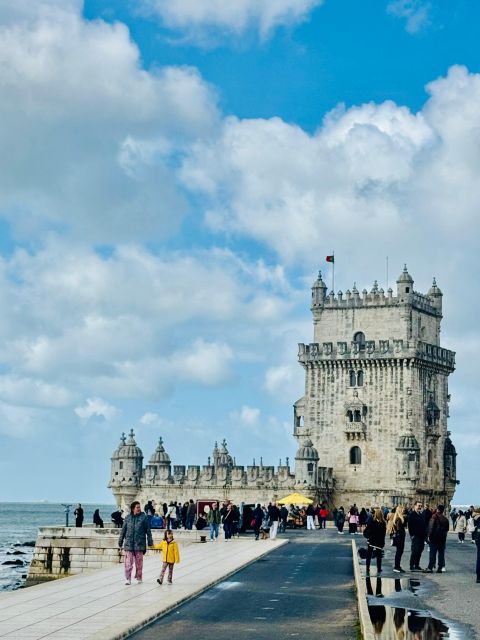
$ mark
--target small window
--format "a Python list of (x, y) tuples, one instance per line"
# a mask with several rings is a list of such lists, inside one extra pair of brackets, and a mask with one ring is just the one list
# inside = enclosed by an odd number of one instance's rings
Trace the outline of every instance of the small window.
[(314, 468), (314, 467), (313, 463), (308, 463), (307, 465), (307, 469), (309, 473), (313, 472)]
[(408, 461), (411, 462), (415, 462), (416, 458), (416, 454), (412, 452), (409, 452), (408, 455)]
[(123, 461), (120, 461), (119, 464), (119, 469), (122, 470), (123, 468)]
[(356, 376), (354, 371), (350, 371), (350, 375), (349, 373), (350, 379), (350, 386), (356, 386)]
[(359, 346), (358, 347), (359, 351), (365, 351), (365, 334), (362, 332), (356, 332), (353, 339), (354, 343)]
[(405, 290), (407, 294), (408, 293), (410, 292), (410, 288), (408, 287), (407, 286)]
[(432, 449), (428, 450), (427, 459), (427, 466), (430, 468), (432, 468), (433, 458)]
[(364, 382), (364, 375), (362, 370), (359, 370), (357, 373), (357, 386), (363, 386)]
[(350, 464), (361, 464), (361, 449), (357, 446), (355, 446), (350, 449)]
[(361, 414), (360, 410), (355, 410), (354, 413), (354, 422), (361, 422)]
[(347, 417), (349, 421), (349, 422), (353, 422), (353, 412), (350, 410), (348, 410), (347, 413)]

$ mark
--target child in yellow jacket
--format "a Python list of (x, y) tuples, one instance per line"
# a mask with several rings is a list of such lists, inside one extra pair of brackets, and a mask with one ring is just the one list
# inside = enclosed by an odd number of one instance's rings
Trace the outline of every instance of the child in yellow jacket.
[(157, 580), (158, 584), (162, 585), (167, 566), (168, 568), (168, 575), (167, 582), (172, 585), (172, 581), (174, 564), (180, 562), (180, 557), (177, 542), (174, 540), (172, 531), (169, 529), (165, 531), (164, 538), (160, 544), (160, 549), (162, 553), (162, 567), (159, 578)]

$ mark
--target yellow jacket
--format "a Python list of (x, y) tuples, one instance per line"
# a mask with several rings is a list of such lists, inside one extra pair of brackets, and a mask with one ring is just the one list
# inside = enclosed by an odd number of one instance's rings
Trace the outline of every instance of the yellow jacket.
[(180, 563), (180, 557), (177, 542), (173, 539), (169, 544), (166, 540), (162, 540), (159, 546), (162, 553), (162, 558), (163, 562), (174, 563)]

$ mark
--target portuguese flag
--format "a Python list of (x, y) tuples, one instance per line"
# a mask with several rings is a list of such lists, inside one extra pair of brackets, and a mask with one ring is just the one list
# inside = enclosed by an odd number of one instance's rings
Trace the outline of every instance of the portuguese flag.
[(327, 255), (326, 257), (326, 261), (332, 263), (334, 263), (334, 255)]

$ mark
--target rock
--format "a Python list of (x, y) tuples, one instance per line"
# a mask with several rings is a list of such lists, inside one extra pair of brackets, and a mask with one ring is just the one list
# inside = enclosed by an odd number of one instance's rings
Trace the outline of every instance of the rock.
[(19, 559), (15, 559), (17, 560), (8, 560), (3, 562), (2, 565), (7, 565), (24, 566), (24, 562), (21, 560)]
[(22, 551), (18, 550), (16, 550), (12, 552), (11, 551), (7, 551), (6, 555), (26, 555), (26, 553)]
[(20, 543), (16, 543), (12, 546), (17, 547), (35, 547), (35, 541), (25, 541), (27, 542)]

